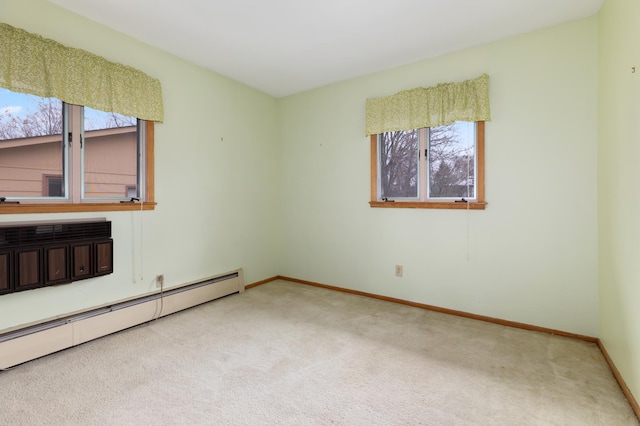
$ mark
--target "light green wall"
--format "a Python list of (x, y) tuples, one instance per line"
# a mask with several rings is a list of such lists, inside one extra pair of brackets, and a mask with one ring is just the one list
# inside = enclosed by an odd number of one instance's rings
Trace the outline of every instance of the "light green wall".
[[(169, 286), (244, 267), (247, 283), (280, 274), (499, 318), (600, 337), (635, 395), (640, 395), (640, 291), (639, 280), (640, 202), (636, 194), (635, 159), (640, 158), (638, 116), (640, 111), (639, 4), (633, 0), (606, 0), (599, 15), (336, 84), (278, 100), (186, 62), (40, 0), (5, 0), (0, 5), (2, 21), (145, 71), (162, 81), (167, 121), (156, 126), (156, 211), (60, 215), (1, 215), (0, 222), (104, 216), (113, 222), (116, 271), (110, 276), (0, 297), (0, 329), (152, 291), (154, 275), (164, 273)], [(493, 121), (486, 126), (487, 211), (369, 209), (369, 142), (364, 136), (364, 100), (410, 88), (476, 77), (485, 72), (489, 74)], [(395, 263), (404, 265), (404, 278), (393, 277)]]
[[(633, 393), (640, 396), (640, 314), (640, 202), (637, 193), (636, 159), (640, 157), (640, 48), (640, 4), (634, 0), (605, 0), (599, 15), (374, 74), (277, 100), (96, 24), (42, 0), (6, 0), (0, 3), (2, 21), (145, 71), (162, 81), (167, 121), (156, 126), (156, 211), (96, 214), (0, 215), (0, 222), (105, 216), (112, 221), (115, 245), (115, 271), (112, 275), (66, 285), (1, 296), (0, 301), (0, 330), (155, 290), (154, 275), (164, 273), (169, 286), (243, 267), (249, 283), (278, 274), (592, 336), (599, 336)], [(493, 121), (487, 124), (486, 177), (488, 208), (483, 211), (369, 209), (369, 142), (364, 136), (364, 100), (410, 88), (476, 77), (485, 72), (489, 74)], [(393, 277), (395, 264), (404, 265), (404, 278)]]
[(65, 285), (5, 295), (0, 298), (0, 329), (141, 294), (155, 289), (154, 276), (164, 272), (166, 287), (243, 267), (247, 284), (277, 274), (279, 265), (277, 203), (273, 201), (278, 198), (278, 131), (276, 99), (167, 54), (59, 8), (44, 0), (5, 0), (0, 3), (0, 20), (70, 46), (82, 48), (111, 60), (135, 67), (161, 80), (165, 107), (165, 123), (156, 125), (155, 150), (155, 194), (158, 205), (154, 212), (124, 212), (99, 214), (0, 215), (0, 222), (88, 217), (105, 217), (113, 222), (114, 252), (114, 274)]
[[(640, 155), (640, 4), (637, 0), (605, 0), (599, 14), (599, 133), (598, 161), (599, 225), (600, 337), (610, 355), (637, 400), (640, 396), (640, 198), (638, 194), (638, 161)], [(632, 67), (636, 67), (636, 72), (632, 73)]]
[[(593, 336), (598, 333), (596, 176), (597, 124), (597, 22), (596, 16), (347, 81), (283, 99), (279, 104), (282, 123), (282, 187), (283, 275), (494, 317)], [(400, 90), (477, 77), (488, 72), (493, 121), (486, 125), (486, 197), (489, 204), (485, 211), (468, 211), (405, 209), (373, 209), (369, 207), (369, 139), (364, 136), (364, 107), (366, 98), (390, 95)], [(404, 265), (404, 278), (394, 277), (395, 264)]]

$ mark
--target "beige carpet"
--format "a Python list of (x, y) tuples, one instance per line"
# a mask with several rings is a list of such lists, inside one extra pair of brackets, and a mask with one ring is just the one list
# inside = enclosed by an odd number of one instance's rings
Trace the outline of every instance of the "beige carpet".
[(276, 281), (181, 313), (0, 372), (0, 425), (608, 425), (635, 425), (639, 424), (596, 345), (534, 332), (529, 332), (283, 281)]

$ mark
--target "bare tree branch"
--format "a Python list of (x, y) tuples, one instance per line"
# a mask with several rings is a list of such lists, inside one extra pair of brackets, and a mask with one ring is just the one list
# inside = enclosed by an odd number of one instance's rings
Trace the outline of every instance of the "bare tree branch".
[[(475, 155), (474, 148), (461, 143), (461, 136), (456, 123), (435, 127), (428, 129), (429, 134), (428, 151), (429, 183), (430, 197), (472, 197), (474, 193), (474, 173)], [(401, 197), (417, 197), (419, 173), (419, 130), (414, 130), (382, 133), (381, 137), (379, 169), (381, 186), (381, 196), (394, 198)]]
[(54, 98), (42, 98), (38, 103), (34, 112), (29, 112), (22, 117), (17, 116), (11, 112), (6, 112), (0, 115), (0, 139), (5, 140), (41, 136), (62, 134), (63, 121), (62, 102)]

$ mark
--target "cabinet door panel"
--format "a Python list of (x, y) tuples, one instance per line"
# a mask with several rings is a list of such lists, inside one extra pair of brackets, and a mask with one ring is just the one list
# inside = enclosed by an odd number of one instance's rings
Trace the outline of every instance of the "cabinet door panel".
[(68, 252), (68, 246), (60, 246), (56, 247), (49, 247), (45, 248), (45, 285), (70, 282), (68, 260), (69, 259)]
[(103, 275), (108, 274), (113, 272), (113, 243), (112, 239), (107, 241), (101, 241), (95, 243), (95, 254), (96, 264), (95, 275)]
[(78, 280), (91, 277), (93, 274), (92, 249), (92, 243), (87, 243), (83, 244), (72, 245), (72, 280)]
[(12, 270), (11, 265), (11, 252), (0, 252), (0, 294), (7, 293), (12, 290), (12, 278), (11, 274)]
[(42, 285), (42, 250), (39, 248), (33, 248), (29, 249), (24, 249), (16, 250), (15, 254), (16, 260), (16, 274), (15, 285), (17, 290), (32, 288)]

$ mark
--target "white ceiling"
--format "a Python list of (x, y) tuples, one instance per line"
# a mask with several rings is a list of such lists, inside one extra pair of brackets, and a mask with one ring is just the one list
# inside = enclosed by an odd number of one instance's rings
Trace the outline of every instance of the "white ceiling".
[(595, 14), (604, 0), (275, 0), (48, 0), (62, 7), (187, 60), (277, 97), (281, 97), (339, 81), (435, 56), (445, 53)]

